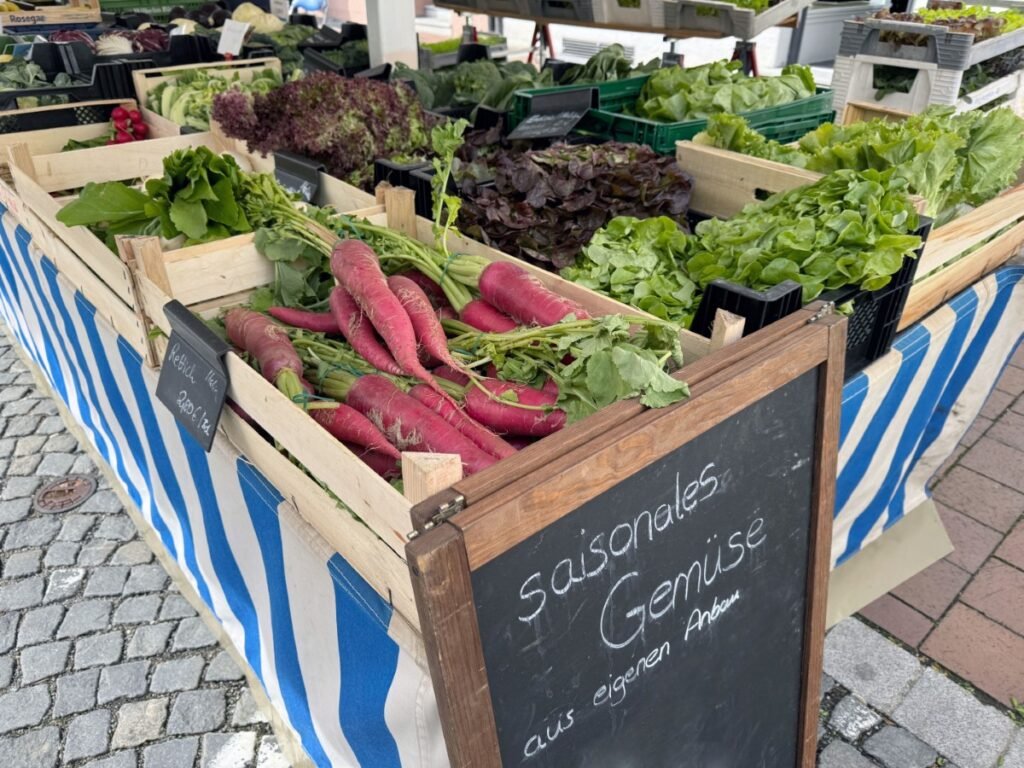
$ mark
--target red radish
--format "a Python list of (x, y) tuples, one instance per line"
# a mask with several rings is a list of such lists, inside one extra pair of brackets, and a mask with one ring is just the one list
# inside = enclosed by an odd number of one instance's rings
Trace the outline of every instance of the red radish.
[(303, 379), (303, 365), (284, 329), (276, 325), (264, 315), (247, 309), (237, 307), (228, 311), (224, 321), (228, 337), (232, 343), (255, 357), (263, 376), (289, 397), (295, 397), (305, 391), (311, 393), (314, 389)]
[(118, 144), (128, 143), (134, 141), (134, 137), (130, 134), (126, 132), (122, 131), (118, 131), (115, 135), (115, 143)]
[(504, 458), (515, 454), (515, 449), (494, 433), (468, 416), (448, 399), (440, 397), (435, 391), (424, 385), (414, 385), (408, 393), (421, 403), (437, 413), (462, 434), (483, 450), (498, 458)]
[(354, 349), (369, 363), (380, 371), (395, 375), (403, 375), (404, 371), (378, 340), (369, 321), (346, 290), (340, 285), (333, 288), (330, 297), (330, 306), (340, 332)]
[(448, 306), (444, 306), (437, 309), (436, 312), (437, 316), (440, 321), (447, 320), (458, 320), (458, 315), (452, 307)]
[(112, 138), (105, 143), (109, 146), (112, 145), (114, 145), (118, 142), (114, 141), (116, 140)]
[(548, 378), (541, 388), (541, 391), (552, 395), (557, 399), (559, 391), (557, 382), (553, 378)]
[(446, 307), (450, 307), (448, 300), (440, 286), (430, 278), (417, 270), (414, 269), (401, 273), (401, 276), (410, 280), (415, 283), (421, 288), (428, 298), (432, 306), (439, 309)]
[(134, 136), (138, 139), (142, 139), (146, 137), (148, 133), (148, 127), (145, 123), (137, 122), (132, 124), (132, 132)]
[(387, 285), (398, 299), (409, 317), (417, 340), (429, 354), (441, 362), (453, 368), (459, 367), (450, 354), (444, 330), (426, 295), (416, 283), (401, 275), (387, 277)]
[(555, 325), (571, 314), (579, 319), (588, 319), (590, 315), (582, 306), (549, 290), (535, 277), (522, 268), (509, 262), (497, 261), (486, 266), (480, 275), (478, 286), (482, 297), (495, 308), (523, 324), (534, 324), (544, 326)]
[(432, 370), (432, 374), (436, 377), (442, 378), (460, 385), (464, 386), (468, 384), (470, 380), (468, 376), (461, 371), (446, 365), (442, 365)]
[(386, 480), (399, 477), (401, 473), (400, 462), (393, 457), (376, 451), (366, 449), (358, 445), (346, 443), (344, 444), (375, 472)]
[(334, 408), (315, 408), (310, 411), (312, 417), (332, 435), (342, 441), (356, 444), (366, 449), (371, 449), (395, 459), (400, 459), (400, 453), (389, 443), (372, 422), (352, 407), (340, 403)]
[(477, 299), (468, 303), (461, 311), (460, 318), (463, 322), (481, 331), (491, 333), (505, 333), (513, 330), (518, 326), (512, 318), (504, 314), (482, 299)]
[(126, 119), (113, 119), (113, 125), (116, 130), (128, 132), (129, 130), (129, 121)]
[(346, 395), (346, 402), (369, 418), (388, 438), (392, 444), (401, 450), (408, 450), (458, 454), (462, 459), (464, 470), (467, 475), (477, 472), (496, 462), (496, 458), (486, 453), (438, 415), (407, 394), (400, 391), (389, 379), (374, 375), (364, 375), (355, 380)]
[(142, 119), (142, 114), (137, 110), (131, 110), (126, 113), (128, 118), (133, 124), (137, 124), (141, 123)]
[[(334, 247), (331, 259), (331, 270), (340, 283), (345, 288), (379, 334), (396, 361), (405, 373), (422, 381), (444, 395), (442, 390), (418, 359), (416, 334), (411, 320), (401, 302), (388, 287), (387, 280), (381, 270), (377, 256), (372, 249), (360, 240), (348, 239), (340, 242)], [(449, 362), (444, 358), (439, 358), (444, 362)], [(432, 354), (437, 353), (428, 347)]]
[[(468, 389), (466, 395), (466, 411), (473, 418), (498, 433), (535, 437), (542, 437), (560, 430), (566, 424), (566, 413), (561, 409), (545, 410), (519, 407), (515, 404), (490, 397), (476, 385)], [(517, 398), (516, 403), (527, 406), (553, 407), (557, 399), (556, 395), (512, 382), (492, 380), (480, 382), (489, 392), (498, 397), (508, 392), (514, 392)]]
[(123, 107), (119, 106), (114, 108), (111, 112), (111, 119), (116, 121), (117, 120), (124, 120), (129, 118), (129, 112)]
[(320, 313), (285, 307), (270, 307), (266, 312), (276, 319), (290, 326), (321, 333), (341, 334), (337, 321), (332, 312)]

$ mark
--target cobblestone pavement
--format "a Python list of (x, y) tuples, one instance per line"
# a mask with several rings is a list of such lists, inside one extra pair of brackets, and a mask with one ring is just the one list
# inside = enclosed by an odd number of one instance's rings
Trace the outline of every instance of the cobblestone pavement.
[[(51, 768), (56, 765), (95, 768), (288, 768), (268, 725), (257, 709), (243, 676), (154, 558), (108, 484), (65, 427), (53, 402), (42, 395), (4, 336), (0, 335), (0, 708), (0, 765), (4, 768)], [(32, 497), (42, 484), (71, 472), (96, 476), (100, 490), (71, 512), (46, 514), (33, 509)]]
[[(5, 337), (0, 333), (0, 767), (9, 768), (289, 768), (269, 727), (258, 711), (243, 676), (155, 560), (115, 494), (63, 424), (54, 403), (41, 394)], [(1003, 707), (995, 707), (915, 649), (921, 642), (897, 642), (855, 617), (834, 627), (827, 636), (818, 768), (1024, 768), (1024, 732)], [(1024, 397), (1006, 392), (1002, 381), (987, 410), (943, 474), (939, 497), (960, 493), (970, 502), (949, 506), (984, 523), (998, 514), (1002, 533), (1024, 538), (1024, 505), (1015, 497), (980, 495), (960, 476), (974, 453), (974, 473), (995, 481), (983, 449), (990, 443), (1017, 451), (1018, 469), (1001, 475), (1006, 485), (1019, 488), (1024, 471), (1024, 446), (1006, 441), (1024, 434)], [(32, 497), (43, 483), (74, 472), (97, 477), (99, 491), (71, 512), (45, 513), (33, 510)], [(958, 532), (946, 509), (943, 516), (959, 550), (944, 561), (968, 571), (964, 558), (978, 559), (978, 545)], [(992, 652), (988, 638), (963, 638), (965, 657)], [(980, 560), (1005, 552), (993, 544)], [(1008, 670), (1024, 656), (1002, 658)], [(1024, 349), (1014, 359), (1024, 374)], [(1024, 616), (1024, 602), (1016, 602), (1016, 615)], [(927, 620), (941, 625), (941, 611)]]
[(981, 413), (946, 466), (938, 474), (934, 487), (934, 499), (956, 550), (952, 553), (863, 610), (864, 617), (913, 649), (917, 649), (1006, 706), (1024, 698), (1024, 346), (1003, 373)]

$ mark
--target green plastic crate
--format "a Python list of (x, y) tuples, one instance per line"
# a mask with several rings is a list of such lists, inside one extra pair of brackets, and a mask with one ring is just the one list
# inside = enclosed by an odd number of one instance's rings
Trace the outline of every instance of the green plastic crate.
[(170, 21), (169, 15), (171, 10), (176, 7), (181, 7), (187, 11), (196, 10), (205, 4), (208, 0), (103, 0), (101, 10), (105, 12), (126, 14), (134, 12), (139, 13), (145, 13), (151, 15), (155, 21), (165, 23)]
[[(596, 87), (599, 94), (599, 107), (590, 110), (577, 127), (579, 131), (610, 140), (646, 144), (660, 154), (674, 154), (676, 141), (691, 139), (707, 127), (706, 118), (676, 123), (663, 123), (625, 114), (626, 110), (633, 108), (648, 77), (644, 76), (589, 86), (567, 86), (519, 91), (514, 96), (509, 115), (509, 130), (513, 129), (530, 114), (530, 104), (533, 97), (573, 89)], [(767, 124), (773, 124), (778, 133), (791, 133), (798, 125), (804, 129), (794, 139), (833, 118), (832, 90), (820, 87), (815, 96), (778, 106), (751, 111), (743, 114), (752, 127), (759, 128)], [(769, 136), (780, 141), (792, 141), (778, 136)]]

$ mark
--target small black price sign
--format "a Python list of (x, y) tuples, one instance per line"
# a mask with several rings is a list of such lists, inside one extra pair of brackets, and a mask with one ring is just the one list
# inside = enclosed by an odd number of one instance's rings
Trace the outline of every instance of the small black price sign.
[(176, 419), (208, 452), (212, 446), (221, 414), (226, 401), (228, 382), (228, 374), (222, 358), (230, 346), (178, 301), (172, 301), (163, 307), (172, 329), (160, 373), (156, 393), (159, 400), (169, 409)]
[(319, 189), (319, 177), (321, 172), (325, 171), (325, 165), (292, 153), (282, 151), (274, 153), (275, 165), (275, 177), (278, 182), (289, 191), (300, 195), (303, 200), (308, 203), (313, 201)]
[(599, 105), (599, 94), (596, 88), (581, 88), (558, 93), (533, 95), (530, 101), (528, 116), (508, 134), (508, 138), (514, 140), (539, 139), (557, 139), (568, 135), (592, 109)]

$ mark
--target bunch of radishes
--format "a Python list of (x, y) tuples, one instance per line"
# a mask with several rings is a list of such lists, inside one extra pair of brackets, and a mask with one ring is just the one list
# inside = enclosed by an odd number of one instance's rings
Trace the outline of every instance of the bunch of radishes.
[(145, 139), (148, 134), (148, 127), (143, 121), (141, 113), (135, 109), (128, 109), (122, 106), (118, 106), (111, 111), (111, 123), (114, 130), (113, 136), (107, 141), (107, 145), (122, 144)]
[[(283, 307), (270, 308), (269, 315), (293, 327), (343, 336), (370, 370), (354, 371), (338, 365), (317, 383), (316, 391), (340, 402), (329, 406), (319, 401), (312, 413), (315, 419), (385, 477), (395, 475), (400, 450), (460, 454), (466, 474), (477, 472), (514, 453), (520, 438), (538, 438), (562, 429), (567, 414), (557, 407), (558, 389), (551, 381), (541, 389), (481, 376), (464, 367), (450, 354), (441, 320), (452, 308), (432, 305), (428, 292), (444, 302), (440, 287), (416, 271), (388, 277), (382, 271), (376, 253), (360, 240), (350, 239), (335, 245), (330, 266), (338, 282), (330, 297), (331, 312), (321, 314)], [(468, 317), (501, 332), (525, 325), (557, 322), (568, 315), (589, 318), (583, 307), (552, 292), (518, 266), (497, 261), (485, 268), (478, 283), (483, 298), (474, 302)], [(228, 312), (224, 320), (230, 341), (253, 356), (264, 376), (298, 403), (315, 389), (304, 377), (303, 361), (283, 328), (257, 312), (238, 308)], [(460, 394), (457, 401), (437, 379), (453, 382)]]

